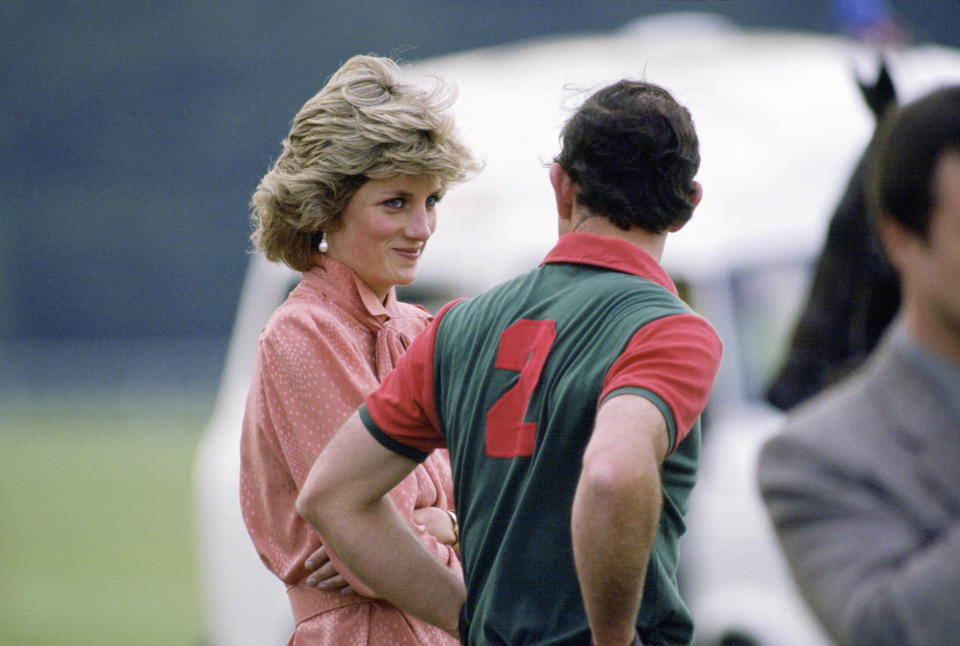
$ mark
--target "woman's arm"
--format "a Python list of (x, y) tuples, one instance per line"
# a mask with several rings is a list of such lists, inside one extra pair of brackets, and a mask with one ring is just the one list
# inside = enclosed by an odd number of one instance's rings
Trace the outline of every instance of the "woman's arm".
[[(313, 461), (368, 390), (376, 386), (374, 375), (358, 373), (353, 344), (340, 325), (326, 313), (298, 305), (285, 305), (270, 321), (261, 336), (241, 448), (245, 514), (259, 551), (276, 575), (288, 585), (300, 583), (313, 571), (322, 567), (321, 578), (328, 579), (329, 589), (350, 589), (361, 594), (375, 595), (346, 569), (336, 564), (335, 555), (325, 550), (315, 553), (322, 543), (318, 533), (296, 515), (295, 501)], [(315, 567), (305, 568), (306, 554), (312, 554)]]

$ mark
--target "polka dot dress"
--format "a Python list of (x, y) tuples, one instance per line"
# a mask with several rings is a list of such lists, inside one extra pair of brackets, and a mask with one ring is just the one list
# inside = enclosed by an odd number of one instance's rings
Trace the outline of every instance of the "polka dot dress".
[[(241, 505), (247, 529), (264, 564), (286, 583), (297, 628), (288, 643), (298, 646), (376, 646), (451, 645), (459, 643), (441, 630), (404, 613), (378, 597), (332, 555), (333, 560), (357, 593), (326, 592), (305, 585), (304, 560), (323, 544), (318, 533), (297, 515), (294, 502), (314, 460), (332, 436), (386, 375), (411, 339), (429, 323), (429, 314), (421, 308), (398, 302), (392, 290), (383, 304), (348, 267), (328, 257), (318, 257), (317, 265), (305, 274), (284, 303), (275, 311), (261, 333), (255, 367), (246, 405), (241, 442)], [(452, 483), (447, 452), (438, 450), (389, 494), (400, 512), (410, 519), (414, 509), (430, 506), (452, 509)], [(413, 525), (425, 547), (452, 570), (463, 576), (454, 550), (438, 542), (420, 526)]]

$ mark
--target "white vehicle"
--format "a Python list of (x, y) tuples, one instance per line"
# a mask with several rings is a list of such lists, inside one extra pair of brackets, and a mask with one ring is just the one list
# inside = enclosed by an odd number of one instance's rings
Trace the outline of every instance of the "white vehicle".
[[(725, 356), (706, 417), (702, 473), (693, 497), (683, 547), (683, 584), (698, 623), (698, 644), (816, 646), (828, 644), (797, 596), (773, 538), (753, 482), (758, 445), (779, 427), (780, 415), (760, 401), (760, 393), (792, 327), (832, 211), (874, 127), (855, 84), (855, 65), (876, 62), (857, 43), (837, 37), (783, 32), (746, 31), (712, 15), (670, 14), (642, 20), (614, 33), (531, 41), (419, 61), (408, 66), (412, 77), (435, 73), (456, 82), (460, 94), (455, 110), (465, 137), (486, 161), (479, 178), (451, 190), (442, 204), (439, 230), (421, 264), (419, 279), (404, 295), (431, 308), (452, 297), (469, 296), (537, 264), (556, 239), (555, 214), (546, 166), (557, 152), (559, 127), (583, 94), (622, 77), (642, 78), (669, 88), (692, 112), (701, 140), (703, 201), (688, 226), (669, 239), (663, 262), (693, 307), (713, 323), (725, 343)], [(280, 645), (293, 627), (283, 587), (261, 564), (243, 527), (238, 503), (239, 437), (243, 407), (260, 327), (284, 297), (296, 275), (255, 255), (250, 262), (214, 414), (200, 445), (196, 465), (197, 516), (208, 644), (213, 646)], [(887, 53), (891, 71), (901, 99), (909, 100), (943, 82), (960, 80), (960, 53), (940, 47), (920, 46)]]

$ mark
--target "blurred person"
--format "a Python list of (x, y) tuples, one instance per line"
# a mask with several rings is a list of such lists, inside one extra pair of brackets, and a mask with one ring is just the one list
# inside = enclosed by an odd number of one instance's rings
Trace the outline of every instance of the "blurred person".
[[(868, 213), (866, 192), (866, 170), (873, 139), (862, 155), (832, 216), (824, 246), (818, 259), (809, 293), (792, 335), (783, 364), (773, 379), (766, 393), (766, 400), (781, 410), (788, 410), (853, 372), (872, 351), (897, 312), (900, 302), (899, 279), (882, 252), (875, 223)], [(886, 114), (897, 105), (896, 91), (885, 61), (881, 60), (880, 72), (874, 84), (857, 81), (863, 97), (875, 118), (878, 130)]]
[(902, 304), (896, 319), (867, 363), (854, 375), (803, 404), (790, 415), (784, 432), (770, 439), (759, 456), (759, 486), (802, 594), (829, 633), (840, 645), (946, 646), (956, 644), (960, 633), (960, 498), (960, 172), (960, 85), (937, 91), (895, 112), (881, 130), (870, 168), (869, 195), (884, 249), (901, 280)]
[[(437, 205), (448, 185), (465, 179), (477, 165), (455, 133), (451, 113), (452, 93), (440, 82), (430, 90), (401, 82), (398, 64), (387, 58), (356, 56), (347, 61), (297, 114), (278, 161), (262, 179), (253, 197), (254, 245), (270, 260), (282, 262), (302, 273), (300, 281), (262, 329), (243, 424), (241, 444), (241, 502), (244, 522), (263, 563), (285, 583), (296, 625), (289, 643), (297, 646), (452, 644), (457, 640), (387, 603), (346, 569), (313, 528), (299, 517), (294, 504), (312, 463), (340, 425), (391, 370), (411, 339), (425, 328), (431, 317), (425, 309), (398, 301), (393, 287), (410, 283), (416, 276), (418, 261), (436, 226)], [(454, 578), (463, 576), (455, 549), (456, 531), (448, 454), (437, 451), (389, 493), (422, 547)], [(320, 586), (306, 584), (311, 573)]]
[[(385, 598), (473, 644), (626, 646), (630, 644), (689, 645), (693, 621), (677, 589), (678, 542), (699, 459), (701, 415), (720, 361), (721, 344), (713, 328), (679, 299), (675, 286), (659, 263), (667, 236), (685, 225), (701, 198), (702, 188), (694, 179), (700, 161), (698, 141), (690, 115), (666, 90), (648, 83), (624, 80), (597, 91), (567, 121), (561, 135), (561, 152), (548, 171), (556, 200), (559, 240), (539, 267), (472, 299), (450, 303), (415, 341), (391, 374), (338, 433), (314, 465), (298, 501), (298, 509)], [(450, 448), (466, 584), (432, 558), (394, 510), (385, 493), (440, 446)]]

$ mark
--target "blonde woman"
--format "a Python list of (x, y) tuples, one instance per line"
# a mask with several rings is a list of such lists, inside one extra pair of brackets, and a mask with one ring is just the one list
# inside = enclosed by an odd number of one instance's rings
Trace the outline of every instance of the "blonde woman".
[[(410, 283), (416, 277), (418, 261), (436, 226), (437, 205), (447, 187), (476, 172), (476, 162), (457, 136), (449, 110), (453, 94), (438, 79), (430, 89), (403, 82), (394, 60), (358, 55), (348, 60), (297, 114), (278, 161), (262, 179), (253, 197), (254, 245), (269, 258), (302, 272), (301, 280), (263, 328), (245, 412), (241, 444), (241, 502), (246, 526), (263, 563), (286, 584), (296, 627), (288, 643), (294, 646), (456, 644), (452, 636), (396, 609), (363, 584), (323, 545), (322, 538), (296, 514), (295, 500), (313, 462), (341, 424), (388, 373), (412, 338), (426, 326), (431, 317), (423, 308), (398, 301), (393, 287)], [(455, 548), (457, 537), (449, 462), (446, 452), (436, 452), (394, 490), (391, 498), (427, 548), (449, 569), (462, 576)]]

